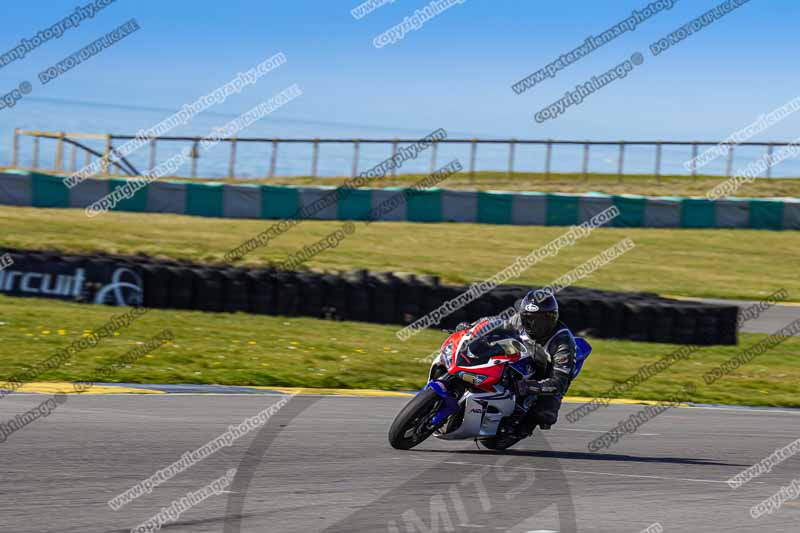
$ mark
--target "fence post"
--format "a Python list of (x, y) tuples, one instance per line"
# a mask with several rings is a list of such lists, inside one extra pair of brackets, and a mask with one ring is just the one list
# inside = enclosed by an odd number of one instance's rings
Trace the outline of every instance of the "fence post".
[[(394, 162), (397, 154), (398, 140), (395, 138), (392, 142), (392, 153), (391, 157)], [(396, 166), (395, 164), (391, 169), (391, 174), (392, 178), (395, 178), (397, 173)]]
[(272, 139), (272, 150), (270, 162), (270, 166), (268, 172), (268, 177), (273, 178), (275, 174), (277, 159), (277, 153), (278, 143), (277, 139)]
[(14, 132), (12, 148), (12, 167), (17, 167), (18, 165), (19, 136), (19, 129), (15, 127)]
[(231, 150), (229, 164), (229, 169), (228, 173), (231, 178), (235, 177), (235, 171), (236, 149), (237, 142), (235, 137), (230, 139), (231, 146)]
[(769, 144), (767, 148), (768, 163), (766, 171), (766, 177), (771, 179), (772, 175), (771, 170), (772, 166), (772, 162), (773, 146), (772, 144)]
[(156, 165), (156, 138), (150, 138), (150, 156), (149, 169), (148, 173), (152, 172)]
[(106, 141), (105, 152), (102, 160), (101, 165), (102, 172), (104, 176), (109, 176), (109, 163), (111, 155), (112, 147), (112, 140), (110, 134), (106, 134)]
[(733, 160), (733, 145), (728, 143), (728, 148), (726, 166), (726, 177), (729, 178), (731, 177)]
[(318, 138), (314, 138), (314, 139), (312, 146), (312, 163), (311, 174), (313, 178), (317, 178), (318, 166), (318, 162), (319, 140)]
[(691, 175), (694, 177), (698, 176), (697, 175), (697, 168), (696, 159), (698, 155), (698, 147), (696, 143), (696, 142), (692, 143), (692, 161), (694, 161), (694, 164), (692, 166), (692, 171)]
[(191, 177), (194, 178), (196, 177), (197, 164), (197, 160), (199, 157), (199, 151), (198, 142), (199, 141), (195, 140), (192, 146), (191, 155), (192, 160), (191, 171)]
[(623, 180), (624, 160), (625, 144), (624, 142), (620, 142), (619, 147), (618, 171), (618, 179), (621, 184)]
[(61, 171), (63, 168), (63, 150), (65, 133), (60, 131), (57, 143), (56, 155), (54, 163), (56, 171)]
[(546, 147), (545, 170), (545, 180), (549, 180), (550, 176), (552, 152), (552, 140), (548, 140)]
[(590, 143), (586, 142), (583, 147), (582, 171), (582, 178), (584, 181), (588, 181), (588, 165), (589, 159)]
[(85, 154), (84, 165), (86, 167), (88, 167), (91, 163), (92, 162), (91, 157), (92, 156), (91, 152), (87, 151), (85, 151), (84, 154)]
[(33, 142), (33, 156), (32, 165), (34, 170), (38, 170), (39, 154), (39, 139), (38, 135), (34, 135)]
[(432, 142), (431, 153), (431, 160), (430, 165), (429, 174), (433, 174), (436, 169), (437, 157), (438, 146), (438, 142), (434, 139)]
[(72, 145), (71, 149), (70, 164), (70, 169), (72, 173), (76, 172), (77, 168), (77, 147), (76, 145)]
[(360, 147), (360, 139), (353, 139), (353, 146), (354, 150), (353, 157), (351, 173), (351, 179), (354, 179), (356, 177), (358, 170), (359, 155)]
[(474, 183), (475, 175), (475, 168), (477, 145), (477, 139), (473, 138), (471, 141), (470, 156), (470, 168), (469, 166), (470, 181)]
[(512, 138), (511, 142), (509, 144), (508, 172), (508, 176), (510, 179), (513, 175), (514, 169), (515, 153), (516, 139)]
[(655, 174), (657, 182), (660, 183), (660, 178), (661, 156), (662, 146), (660, 142), (656, 142), (656, 155)]

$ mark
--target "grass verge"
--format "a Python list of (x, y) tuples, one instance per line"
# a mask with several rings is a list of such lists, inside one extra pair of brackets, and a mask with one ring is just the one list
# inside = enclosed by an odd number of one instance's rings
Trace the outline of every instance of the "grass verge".
[[(428, 365), (418, 360), (437, 349), (446, 334), (436, 331), (425, 331), (403, 343), (394, 336), (398, 327), (359, 323), (323, 321), (305, 318), (152, 310), (112, 337), (101, 341), (97, 346), (78, 353), (61, 367), (38, 376), (37, 381), (58, 380), (72, 381), (91, 380), (95, 368), (115, 362), (126, 352), (169, 328), (176, 339), (118, 371), (110, 381), (144, 383), (181, 383), (414, 390), (426, 382)], [(626, 397), (652, 400), (667, 399), (684, 384), (693, 383), (697, 385), (696, 402), (800, 407), (800, 393), (795, 385), (800, 379), (800, 339), (792, 338), (710, 387), (703, 385), (702, 374), (760, 340), (764, 335), (742, 334), (740, 346), (706, 347), (631, 391)], [(51, 300), (0, 297), (0, 337), (5, 355), (0, 361), (0, 383), (91, 331), (98, 329), (121, 309), (59, 302)], [(640, 366), (652, 362), (678, 348), (672, 345), (589, 339), (595, 349), (569, 393), (574, 396), (595, 396), (636, 373)]]

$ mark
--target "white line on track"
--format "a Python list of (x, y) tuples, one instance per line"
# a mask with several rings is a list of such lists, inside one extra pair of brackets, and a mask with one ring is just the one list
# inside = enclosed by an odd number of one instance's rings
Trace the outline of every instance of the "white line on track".
[[(603, 433), (608, 433), (608, 430), (603, 431), (603, 430), (580, 429), (570, 428), (559, 428), (555, 427), (550, 430), (553, 431), (571, 431), (580, 432)], [(634, 433), (630, 436), (658, 436), (661, 434), (649, 433)]]
[[(727, 484), (727, 480), (717, 480), (686, 478), (678, 478), (663, 476), (625, 474), (591, 471), (563, 469), (555, 469), (532, 467), (512, 466), (511, 470), (524, 470), (573, 473), (580, 474), (598, 475), (612, 477), (616, 477), (678, 481), (718, 484)], [(469, 467), (475, 469), (483, 467), (494, 468), (510, 468), (503, 465), (494, 465), (456, 461), (438, 461), (430, 459), (410, 458), (415, 461), (430, 462), (441, 464), (450, 464)], [(765, 482), (754, 482), (757, 483), (767, 483)]]

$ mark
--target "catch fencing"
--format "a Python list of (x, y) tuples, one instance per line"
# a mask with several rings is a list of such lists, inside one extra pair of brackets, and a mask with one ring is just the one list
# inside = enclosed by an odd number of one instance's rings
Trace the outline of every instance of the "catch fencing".
[[(77, 172), (81, 153), (84, 167), (99, 159), (101, 163), (100, 175), (142, 175), (156, 167), (159, 148), (174, 143), (191, 143), (191, 158), (190, 175), (180, 177), (198, 177), (202, 137), (188, 136), (165, 136), (148, 139), (149, 159), (148, 168), (137, 168), (125, 157), (116, 157), (115, 146), (137, 138), (132, 135), (53, 132), (15, 129), (12, 150), (12, 167), (43, 171)], [(539, 146), (544, 148), (543, 173), (547, 180), (556, 174), (553, 169), (556, 148), (577, 147), (582, 148), (579, 173), (575, 174), (575, 180), (588, 180), (590, 175), (590, 159), (593, 148), (612, 148), (616, 153), (616, 174), (620, 182), (624, 182), (627, 150), (636, 147), (645, 147), (651, 151), (654, 181), (660, 182), (664, 171), (663, 152), (666, 147), (686, 148), (686, 161), (696, 161), (702, 147), (724, 146), (726, 152), (724, 176), (731, 177), (733, 173), (735, 147), (761, 147), (770, 157), (776, 148), (791, 146), (788, 142), (751, 142), (648, 140), (644, 141), (608, 141), (533, 139), (446, 138), (434, 141), (430, 151), (430, 172), (437, 168), (438, 148), (442, 145), (465, 145), (469, 147), (468, 163), (465, 167), (466, 175), (475, 179), (482, 148), (503, 147), (507, 152), (507, 162), (504, 168), (493, 169), (511, 176), (516, 172), (535, 172), (531, 169), (519, 168), (517, 148), (527, 146)], [(237, 177), (237, 155), (239, 147), (245, 144), (264, 145), (264, 162), (262, 176), (266, 178), (276, 177), (278, 157), (283, 147), (290, 145), (308, 146), (308, 176), (319, 177), (320, 147), (324, 145), (350, 145), (353, 151), (349, 169), (341, 169), (340, 175), (356, 176), (362, 168), (362, 147), (368, 145), (385, 147), (386, 156), (395, 156), (400, 146), (416, 142), (420, 139), (388, 138), (363, 139), (359, 138), (289, 138), (233, 137), (219, 140), (228, 145), (227, 177)], [(40, 141), (54, 142), (55, 151), (52, 168), (43, 168)], [(21, 149), (20, 140), (24, 137), (31, 137), (30, 167), (21, 167)], [(772, 178), (772, 169), (768, 165), (764, 177)], [(90, 144), (99, 142), (103, 145), (102, 149), (93, 148)], [(692, 165), (691, 176), (697, 176), (697, 167)], [(168, 149), (167, 153), (174, 153), (178, 149)], [(396, 168), (390, 174), (396, 175)]]

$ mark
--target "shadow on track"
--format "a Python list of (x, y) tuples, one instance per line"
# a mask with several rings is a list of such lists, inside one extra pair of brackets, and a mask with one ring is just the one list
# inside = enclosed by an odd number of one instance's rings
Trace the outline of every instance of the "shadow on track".
[(502, 451), (482, 450), (449, 450), (417, 449), (405, 453), (437, 453), (458, 454), (496, 456), (501, 455), (517, 457), (522, 457), (556, 459), (564, 459), (606, 461), (654, 463), (716, 466), (747, 467), (751, 465), (722, 462), (700, 459), (665, 457), (647, 457), (617, 454), (577, 452), (522, 450), (506, 450)]

